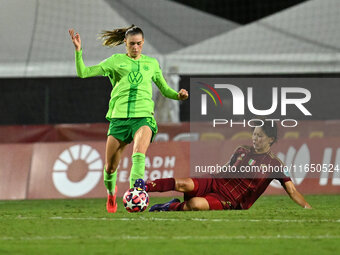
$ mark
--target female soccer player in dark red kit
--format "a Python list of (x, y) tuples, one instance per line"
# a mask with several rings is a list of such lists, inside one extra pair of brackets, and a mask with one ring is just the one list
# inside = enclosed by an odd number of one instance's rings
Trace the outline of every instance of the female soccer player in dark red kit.
[[(184, 203), (178, 199), (174, 199), (164, 204), (157, 204), (151, 207), (150, 211), (177, 211), (200, 210), (246, 209), (249, 209), (265, 190), (273, 179), (277, 179), (281, 184), (292, 200), (304, 208), (311, 208), (304, 198), (296, 189), (291, 179), (282, 172), (273, 175), (267, 174), (259, 177), (245, 178), (176, 178), (158, 179), (148, 183), (144, 186), (147, 192), (155, 192), (178, 191), (184, 193)], [(264, 126), (254, 128), (252, 136), (252, 146), (242, 146), (238, 147), (227, 164), (235, 167), (239, 170), (243, 166), (257, 166), (261, 167), (265, 166), (280, 167), (282, 168), (283, 164), (280, 159), (271, 152), (271, 146), (277, 139), (277, 127), (268, 122), (264, 121)]]

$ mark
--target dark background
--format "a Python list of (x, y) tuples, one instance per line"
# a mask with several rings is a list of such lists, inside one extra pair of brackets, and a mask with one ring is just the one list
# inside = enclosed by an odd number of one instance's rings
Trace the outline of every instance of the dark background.
[(86, 78), (85, 79), (75, 78), (24, 78), (0, 79), (0, 124), (45, 124), (68, 123), (84, 123), (105, 122), (105, 116), (107, 111), (112, 87), (108, 78), (104, 77)]
[(183, 4), (218, 16), (235, 22), (241, 24), (246, 24), (257, 20), (300, 3), (307, 1), (305, 0), (189, 0), (172, 0), (175, 2)]
[[(254, 115), (248, 108), (247, 101), (248, 96), (247, 89), (252, 86), (253, 92), (252, 98), (254, 108), (258, 110), (268, 110), (272, 105), (273, 91), (273, 87), (277, 87), (278, 92), (277, 97), (278, 102), (276, 110), (270, 115), (264, 118), (281, 119), (310, 120), (325, 120), (340, 119), (340, 102), (337, 95), (340, 94), (340, 78), (304, 77), (265, 76), (231, 77), (211, 77), (190, 78), (191, 84), (190, 117), (190, 121), (210, 121), (213, 119), (233, 119), (234, 121), (246, 119), (247, 120), (262, 117)], [(233, 99), (231, 93), (228, 89), (216, 89), (222, 101), (222, 106), (218, 102), (216, 107), (208, 95), (207, 97), (208, 114), (204, 116), (201, 115), (201, 95), (206, 93), (201, 90), (202, 87), (211, 92), (213, 96), (217, 101), (216, 95), (208, 88), (201, 84), (203, 83), (214, 87), (214, 84), (231, 84), (236, 86), (243, 92), (244, 100), (244, 115), (233, 115)], [(281, 87), (293, 87), (304, 88), (310, 91), (311, 95), (311, 99), (303, 105), (312, 115), (304, 115), (296, 105), (287, 104), (286, 109), (286, 115), (281, 115), (281, 100), (282, 96), (281, 91)], [(286, 99), (295, 99), (304, 98), (305, 94), (289, 92)]]
[[(107, 77), (98, 77), (85, 79), (75, 78), (22, 78), (0, 79), (0, 125), (29, 124), (46, 124), (69, 123), (85, 123), (106, 122), (105, 116), (107, 111), (112, 86)], [(320, 85), (320, 88), (313, 86), (311, 104), (307, 107), (313, 114), (312, 119), (325, 120), (340, 119), (339, 105), (340, 85), (339, 86), (327, 87)], [(271, 75), (215, 76), (182, 76), (179, 87), (187, 89), (190, 94), (190, 77), (209, 77), (213, 78), (220, 77), (249, 77), (309, 77), (340, 78), (340, 74), (317, 74), (309, 75), (303, 74), (299, 75), (295, 74), (293, 75)], [(261, 95), (267, 98), (271, 98), (271, 90), (265, 87), (254, 87), (254, 106), (261, 109)], [(190, 121), (190, 101), (188, 100), (180, 103), (180, 117), (181, 121)], [(308, 89), (308, 86), (300, 86)], [(270, 104), (263, 106), (264, 108)]]
[[(340, 91), (340, 84), (326, 87), (320, 85), (320, 87), (304, 85), (296, 87), (303, 87), (310, 90), (312, 94), (312, 98), (308, 104), (308, 110), (314, 115), (310, 117), (301, 118), (301, 115), (291, 116), (288, 118), (323, 120), (331, 120), (340, 119), (340, 103), (339, 99)], [(187, 75), (181, 76), (180, 84), (179, 87), (187, 89), (190, 95), (190, 78), (336, 78), (340, 78), (340, 74), (323, 74), (291, 74), (259, 75), (217, 75), (213, 76), (205, 75), (199, 75), (193, 76)], [(254, 87), (254, 107), (258, 109), (267, 109), (272, 105), (267, 99), (271, 99), (271, 89), (263, 85), (260, 89), (258, 86)], [(188, 100), (181, 103), (180, 110), (180, 117), (181, 121), (190, 121), (190, 101)], [(255, 117), (252, 114), (246, 113), (245, 118), (250, 119)], [(192, 116), (191, 120), (202, 120), (202, 115), (196, 118)], [(246, 96), (246, 87), (240, 87)], [(281, 119), (283, 118), (278, 115), (269, 116)], [(231, 111), (228, 116), (232, 116)]]

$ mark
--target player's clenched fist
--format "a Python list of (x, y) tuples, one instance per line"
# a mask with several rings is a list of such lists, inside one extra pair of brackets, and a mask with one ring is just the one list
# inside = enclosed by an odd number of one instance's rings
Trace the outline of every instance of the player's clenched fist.
[(180, 100), (185, 100), (189, 97), (188, 92), (187, 90), (183, 89), (181, 89), (178, 94), (179, 101)]

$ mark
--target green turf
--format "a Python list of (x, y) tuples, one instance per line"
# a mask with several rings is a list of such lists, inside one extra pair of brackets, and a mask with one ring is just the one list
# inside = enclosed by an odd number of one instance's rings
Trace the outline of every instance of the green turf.
[[(51, 200), (0, 201), (0, 254), (151, 254), (290, 254), (340, 254), (340, 196), (319, 196), (306, 196), (306, 200), (315, 208), (311, 210), (302, 209), (295, 204), (286, 196), (265, 196), (260, 198), (250, 210), (244, 211), (171, 212), (129, 214), (120, 202), (117, 214), (107, 214), (105, 210), (105, 199)], [(152, 198), (151, 203), (165, 202), (169, 198)]]

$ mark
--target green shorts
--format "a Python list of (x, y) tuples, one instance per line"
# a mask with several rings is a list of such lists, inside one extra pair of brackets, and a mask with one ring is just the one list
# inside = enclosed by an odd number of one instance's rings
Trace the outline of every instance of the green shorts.
[(111, 135), (116, 138), (128, 144), (132, 142), (135, 134), (140, 127), (145, 126), (149, 126), (152, 132), (151, 143), (154, 139), (154, 138), (158, 131), (157, 123), (153, 117), (142, 117), (140, 118), (115, 118), (111, 119), (107, 136)]

